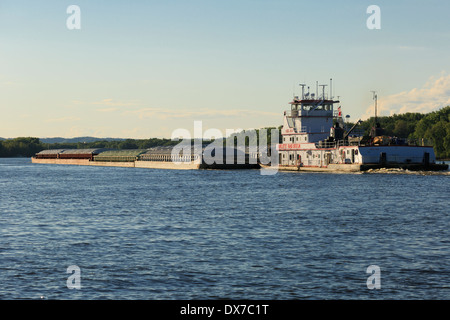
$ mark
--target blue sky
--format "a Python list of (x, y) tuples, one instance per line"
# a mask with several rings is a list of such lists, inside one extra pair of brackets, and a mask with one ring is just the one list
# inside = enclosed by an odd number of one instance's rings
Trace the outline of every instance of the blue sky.
[[(373, 111), (371, 90), (378, 90), (381, 115), (410, 111), (430, 112), (450, 103), (449, 49), (450, 39), (450, 3), (443, 1), (268, 1), (264, 0), (216, 1), (17, 1), (1, 0), (0, 8), (0, 136), (70, 137), (87, 135), (130, 138), (169, 137), (174, 129), (183, 128), (193, 131), (193, 121), (202, 120), (204, 128), (232, 129), (277, 126), (282, 123), (282, 115), (294, 93), (300, 94), (299, 83), (308, 83), (314, 91), (316, 82), (327, 84), (332, 77), (334, 95), (340, 97), (344, 113), (351, 115), (351, 120), (368, 117)], [(81, 30), (70, 30), (66, 28), (67, 7), (74, 4), (81, 8)], [(381, 8), (381, 30), (370, 30), (366, 27), (367, 7), (374, 4)]]

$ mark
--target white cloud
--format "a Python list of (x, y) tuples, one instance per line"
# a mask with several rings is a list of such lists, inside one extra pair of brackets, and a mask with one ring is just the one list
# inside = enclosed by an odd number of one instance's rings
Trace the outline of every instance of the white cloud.
[(397, 49), (405, 51), (421, 51), (428, 50), (428, 47), (418, 46), (400, 45), (396, 47)]
[(18, 85), (19, 83), (15, 81), (4, 81), (0, 83), (3, 86), (11, 86)]
[(79, 106), (81, 105), (90, 106), (94, 105), (99, 107), (94, 110), (103, 113), (108, 113), (112, 114), (134, 116), (140, 119), (156, 119), (160, 120), (175, 119), (180, 119), (187, 118), (200, 120), (205, 119), (233, 118), (254, 117), (259, 117), (263, 116), (272, 117), (279, 117), (278, 113), (265, 111), (242, 109), (199, 109), (191, 110), (171, 108), (151, 107), (143, 107), (142, 101), (134, 100), (124, 101), (115, 100), (111, 98), (107, 98), (100, 100), (91, 102), (76, 100), (71, 101), (72, 106)]
[(46, 122), (51, 123), (66, 122), (70, 122), (82, 120), (78, 117), (68, 116), (69, 117), (65, 117), (55, 118), (47, 119)]
[(111, 107), (109, 108), (104, 108), (96, 109), (96, 111), (101, 112), (113, 112), (119, 110), (119, 109), (115, 107)]
[(66, 107), (70, 108), (82, 106), (97, 106), (104, 107), (95, 110), (102, 112), (110, 112), (119, 110), (118, 106), (119, 107), (137, 107), (142, 104), (137, 100), (124, 101), (120, 100), (115, 100), (111, 98), (106, 98), (101, 100), (95, 101), (90, 101), (72, 100), (70, 104)]
[(139, 102), (135, 100), (127, 101), (117, 101), (113, 99), (109, 98), (98, 101), (92, 103), (93, 105), (97, 105), (113, 107), (135, 106), (139, 106)]
[[(378, 115), (382, 116), (385, 115), (401, 114), (409, 112), (418, 113), (428, 113), (450, 104), (450, 76), (443, 73), (438, 77), (430, 77), (429, 79), (422, 88), (414, 88), (414, 89), (383, 97), (378, 96)], [(373, 116), (374, 114), (374, 105), (372, 104), (366, 111), (362, 118), (363, 120)]]
[(278, 116), (278, 113), (249, 110), (241, 109), (219, 110), (207, 109), (192, 111), (194, 110), (178, 110), (174, 109), (152, 108), (144, 108), (137, 110), (124, 112), (124, 114), (131, 115), (136, 115), (141, 119), (154, 118), (163, 120), (173, 118), (195, 118), (199, 120), (205, 119), (218, 118), (228, 117), (229, 118), (239, 118), (253, 116)]

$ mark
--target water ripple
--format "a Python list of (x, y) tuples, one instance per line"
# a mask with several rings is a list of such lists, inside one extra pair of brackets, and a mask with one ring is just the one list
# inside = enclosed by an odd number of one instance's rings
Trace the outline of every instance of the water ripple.
[[(381, 171), (364, 174), (280, 173), (273, 176), (261, 176), (258, 171), (182, 171), (64, 166), (31, 165), (28, 159), (0, 159), (0, 226), (2, 233), (0, 240), (0, 299), (162, 299), (450, 299), (450, 265), (450, 220), (448, 212), (450, 188), (448, 174), (432, 174)], [(368, 290), (366, 268), (373, 264), (381, 266), (382, 290)], [(81, 290), (69, 290), (66, 285), (68, 277), (67, 266), (78, 265), (81, 270)]]

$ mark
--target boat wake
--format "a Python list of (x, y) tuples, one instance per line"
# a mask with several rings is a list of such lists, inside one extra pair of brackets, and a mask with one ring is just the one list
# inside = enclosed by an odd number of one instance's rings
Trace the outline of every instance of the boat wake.
[(399, 174), (420, 175), (449, 175), (450, 177), (450, 172), (449, 170), (445, 171), (414, 171), (405, 169), (397, 168), (381, 168), (379, 169), (370, 169), (366, 171), (362, 172), (365, 174)]

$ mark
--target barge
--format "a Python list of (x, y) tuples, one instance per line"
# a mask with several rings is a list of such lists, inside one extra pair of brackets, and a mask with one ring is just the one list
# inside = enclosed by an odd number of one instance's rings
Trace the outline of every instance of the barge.
[[(173, 151), (175, 147), (155, 147), (147, 149), (122, 150), (100, 149), (63, 149), (43, 150), (31, 158), (32, 163), (47, 164), (80, 165), (89, 166), (124, 167), (146, 168), (157, 169), (193, 170), (206, 169), (218, 169), (222, 170), (233, 169), (259, 169), (260, 165), (257, 163), (257, 159), (251, 159), (252, 155), (244, 154), (245, 163), (239, 163), (236, 161), (228, 165), (225, 160), (220, 163), (213, 163), (206, 161), (207, 157), (204, 155), (205, 147), (202, 147), (201, 154), (196, 154), (193, 149), (190, 155), (178, 155)], [(236, 159), (238, 150), (224, 148), (223, 155), (226, 157), (227, 152), (233, 152)]]

